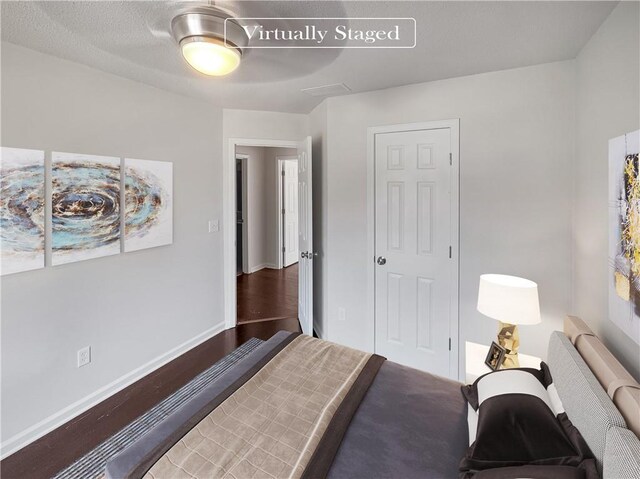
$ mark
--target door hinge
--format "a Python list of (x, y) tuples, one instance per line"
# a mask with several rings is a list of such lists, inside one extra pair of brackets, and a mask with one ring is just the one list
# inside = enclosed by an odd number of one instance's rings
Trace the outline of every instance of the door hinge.
[(285, 212), (285, 208), (282, 208), (281, 210), (281, 214), (283, 214), (284, 216)]
[(285, 170), (282, 170), (281, 172), (281, 176), (283, 176), (284, 178), (285, 174)]
[(449, 246), (449, 257), (451, 260), (452, 256), (452, 246)]
[(284, 246), (283, 245), (282, 250), (283, 253), (286, 252), (286, 247)]
[(451, 166), (452, 164), (452, 153), (449, 153), (450, 163)]
[(449, 351), (451, 351), (452, 345), (451, 338), (449, 338)]

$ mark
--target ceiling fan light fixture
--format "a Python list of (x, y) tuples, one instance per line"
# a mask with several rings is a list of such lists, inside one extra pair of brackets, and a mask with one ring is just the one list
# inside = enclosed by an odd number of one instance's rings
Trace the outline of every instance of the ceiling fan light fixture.
[(248, 44), (248, 39), (244, 30), (227, 12), (213, 7), (199, 7), (174, 17), (171, 26), (173, 35), (179, 46), (186, 62), (197, 71), (210, 76), (224, 76), (234, 71), (240, 64), (243, 53), (243, 48)]
[(206, 75), (213, 76), (224, 76), (234, 71), (240, 65), (241, 59), (241, 54), (239, 50), (235, 48), (225, 46), (224, 41), (215, 38), (198, 36), (184, 38), (180, 43), (182, 54), (187, 63), (196, 70)]

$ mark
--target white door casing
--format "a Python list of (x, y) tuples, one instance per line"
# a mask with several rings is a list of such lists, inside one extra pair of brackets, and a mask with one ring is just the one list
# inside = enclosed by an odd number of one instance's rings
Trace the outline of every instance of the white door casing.
[(298, 215), (298, 161), (289, 159), (282, 161), (283, 167), (283, 196), (282, 200), (283, 230), (283, 266), (287, 267), (297, 262), (299, 257), (298, 238), (298, 224), (299, 220)]
[[(453, 257), (457, 250), (457, 201), (453, 197), (458, 191), (453, 186), (457, 179), (453, 170), (452, 144), (454, 139), (450, 128), (408, 129), (374, 134), (375, 189), (375, 307), (375, 351), (391, 360), (422, 370), (449, 377), (457, 375), (451, 363), (451, 338), (457, 335), (457, 261)], [(452, 323), (456, 330), (452, 334)]]
[(299, 319), (303, 333), (313, 335), (313, 261), (314, 255), (313, 250), (312, 229), (312, 140), (310, 135), (297, 144), (298, 154), (298, 228), (299, 232), (298, 241), (298, 247), (300, 258), (298, 269), (299, 279), (299, 292), (298, 296), (299, 306)]

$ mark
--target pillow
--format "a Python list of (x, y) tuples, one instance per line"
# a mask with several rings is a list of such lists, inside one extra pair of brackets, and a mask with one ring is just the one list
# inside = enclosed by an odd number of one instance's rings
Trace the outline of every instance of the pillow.
[[(564, 412), (560, 398), (553, 384), (549, 368), (543, 361), (539, 369), (527, 368), (521, 368), (495, 371), (495, 372), (504, 371), (525, 371), (534, 376), (546, 389), (555, 413), (558, 414)], [(476, 435), (479, 403), (477, 389), (478, 381), (489, 374), (493, 374), (492, 372), (484, 375), (471, 385), (461, 387), (462, 391), (469, 405), (468, 412), (469, 442), (470, 446), (474, 442)], [(506, 379), (501, 377), (504, 381)]]
[[(542, 362), (541, 369), (521, 368), (499, 370), (482, 376), (471, 385), (461, 387), (468, 404), (470, 447), (460, 464), (462, 477), (487, 477), (488, 472), (481, 476), (477, 472), (495, 468), (516, 467), (530, 465), (579, 467), (582, 472), (574, 477), (597, 477), (595, 463), (589, 450), (576, 428), (572, 426), (565, 413), (552, 381), (548, 367)], [(546, 477), (542, 472), (538, 477)]]

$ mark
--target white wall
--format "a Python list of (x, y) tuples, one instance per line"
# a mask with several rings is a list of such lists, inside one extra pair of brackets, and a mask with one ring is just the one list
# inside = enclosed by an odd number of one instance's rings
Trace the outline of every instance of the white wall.
[[(221, 143), (222, 111), (196, 101), (9, 44), (2, 43), (2, 146), (8, 146), (170, 161), (174, 164), (174, 245), (162, 247), (2, 277), (2, 397), (2, 439), (6, 452), (56, 425), (155, 366), (175, 354), (223, 328), (222, 283), (222, 235), (207, 233), (207, 220), (222, 217)], [(80, 369), (76, 367), (76, 350), (88, 345), (92, 347), (92, 363)]]
[(272, 140), (285, 140), (298, 141), (303, 139), (308, 133), (308, 115), (287, 113), (246, 110), (223, 109), (223, 139), (225, 152), (228, 145), (228, 139), (233, 138), (265, 139)]
[[(366, 144), (367, 126), (460, 118), (460, 249), (460, 325), (461, 365), (464, 365), (464, 340), (470, 340), (486, 344), (495, 336), (497, 324), (476, 311), (479, 274), (490, 272), (513, 274), (531, 279), (539, 283), (543, 324), (521, 327), (522, 352), (545, 357), (550, 331), (562, 328), (562, 320), (571, 305), (571, 161), (574, 138), (574, 64), (569, 61), (331, 98), (327, 102), (326, 200), (328, 212), (325, 251), (329, 264), (325, 284), (328, 303), (323, 319), (328, 325), (328, 339), (370, 351), (373, 346), (373, 318), (368, 317), (365, 310), (367, 277)], [(337, 320), (337, 307), (346, 308), (346, 321)]]
[(640, 380), (640, 347), (608, 320), (608, 159), (608, 140), (640, 128), (640, 60), (639, 3), (621, 1), (577, 57), (577, 90), (576, 111), (577, 127), (574, 177), (574, 257), (573, 266), (574, 286), (573, 290), (574, 312), (586, 321), (633, 374)]

